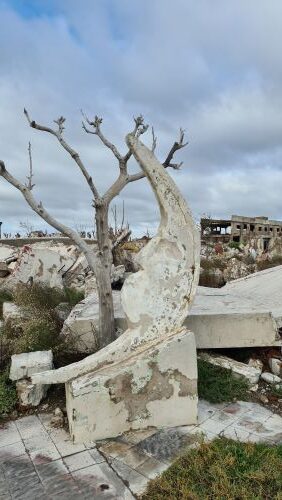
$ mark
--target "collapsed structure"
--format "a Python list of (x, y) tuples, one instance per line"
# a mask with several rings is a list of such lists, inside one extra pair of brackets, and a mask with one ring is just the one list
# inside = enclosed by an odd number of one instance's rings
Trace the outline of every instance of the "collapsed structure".
[(201, 218), (201, 235), (202, 239), (206, 240), (221, 241), (226, 242), (231, 241), (240, 243), (245, 242), (251, 239), (255, 240), (257, 244), (265, 251), (267, 251), (269, 246), (270, 240), (277, 238), (282, 238), (282, 221), (270, 220), (265, 216), (251, 217), (232, 215), (231, 219), (223, 219)]

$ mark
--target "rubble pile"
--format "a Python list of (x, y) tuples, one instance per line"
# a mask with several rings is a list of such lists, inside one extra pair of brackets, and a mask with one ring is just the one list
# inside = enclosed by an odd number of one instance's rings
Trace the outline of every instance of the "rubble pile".
[[(95, 277), (89, 267), (85, 257), (74, 245), (67, 245), (53, 241), (35, 243), (18, 248), (6, 245), (0, 245), (0, 289), (12, 291), (18, 283), (32, 283), (34, 282), (43, 283), (53, 288), (61, 288), (68, 287), (87, 294), (97, 290)], [(112, 283), (117, 286), (121, 286), (124, 280), (126, 268), (123, 264), (112, 267)]]
[(229, 282), (246, 276), (274, 265), (282, 264), (282, 247), (277, 244), (276, 240), (270, 244), (267, 251), (259, 250), (252, 240), (244, 243), (228, 242), (230, 243), (218, 242), (202, 242), (201, 253), (200, 285), (214, 287), (220, 287)]

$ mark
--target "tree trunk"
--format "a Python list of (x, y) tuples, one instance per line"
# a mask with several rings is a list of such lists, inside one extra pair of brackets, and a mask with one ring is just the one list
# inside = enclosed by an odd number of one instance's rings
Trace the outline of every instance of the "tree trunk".
[(96, 268), (96, 276), (99, 299), (99, 348), (103, 347), (115, 340), (114, 310), (111, 284), (112, 252), (112, 245), (109, 237), (108, 216), (108, 204), (103, 204), (96, 206), (96, 222), (96, 227), (98, 250), (98, 262)]

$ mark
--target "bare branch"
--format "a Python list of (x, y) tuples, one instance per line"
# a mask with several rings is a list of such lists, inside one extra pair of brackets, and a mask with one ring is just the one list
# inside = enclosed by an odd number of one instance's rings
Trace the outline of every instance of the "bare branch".
[(189, 142), (184, 143), (184, 135), (185, 133), (183, 129), (181, 127), (180, 130), (180, 134), (179, 141), (174, 142), (174, 143), (171, 149), (168, 154), (166, 159), (163, 164), (165, 167), (170, 166), (175, 169), (179, 169), (181, 166), (181, 164), (171, 164), (171, 159), (172, 161), (175, 152), (185, 147), (188, 143)]
[(60, 135), (62, 134), (64, 129), (65, 129), (64, 125), (65, 121), (65, 118), (62, 116), (60, 117), (56, 120), (54, 120), (54, 124), (55, 122), (58, 126), (58, 131)]
[(7, 170), (3, 161), (0, 160), (0, 174), (6, 181), (12, 185), (21, 192), (31, 209), (35, 212), (50, 225), (55, 228), (73, 241), (82, 251), (86, 255), (89, 265), (92, 265), (92, 269), (96, 267), (96, 263), (95, 254), (91, 252), (91, 249), (87, 243), (79, 236), (77, 232), (61, 223), (51, 216), (43, 206), (41, 201), (38, 203), (33, 196), (29, 188), (24, 185), (18, 180), (11, 175)]
[(98, 115), (95, 116), (93, 121), (90, 121), (83, 111), (81, 111), (82, 114), (89, 126), (93, 127), (93, 130), (88, 129), (83, 121), (82, 123), (82, 127), (86, 133), (91, 133), (89, 134), (97, 135), (105, 146), (111, 150), (116, 158), (117, 158), (119, 162), (122, 162), (123, 158), (122, 156), (114, 144), (111, 143), (103, 134), (101, 130), (100, 126), (102, 123), (102, 118), (97, 116)]
[(24, 109), (24, 113), (31, 127), (37, 130), (44, 131), (49, 133), (55, 136), (62, 146), (77, 164), (86, 180), (93, 194), (96, 201), (100, 199), (100, 197), (97, 189), (93, 182), (93, 180), (83, 163), (78, 153), (66, 142), (62, 136), (62, 133), (64, 129), (65, 118), (61, 116), (57, 120), (53, 121), (58, 125), (58, 130), (55, 130), (49, 127), (43, 126), (31, 120), (29, 115), (26, 109)]
[(35, 185), (35, 184), (32, 183), (33, 173), (32, 153), (31, 150), (31, 143), (29, 142), (28, 150), (29, 156), (29, 176), (27, 176), (28, 183), (24, 185), (31, 191), (32, 190)]
[(129, 237), (131, 233), (131, 230), (129, 228), (125, 228), (113, 243), (112, 246), (112, 248), (116, 248), (119, 244)]
[(123, 229), (125, 214), (125, 203), (123, 199), (122, 213), (121, 228), (122, 229)]
[(154, 154), (156, 148), (157, 142), (157, 137), (155, 135), (154, 131), (154, 127), (152, 127), (152, 146), (151, 150)]
[[(132, 132), (132, 134), (138, 137), (143, 134), (148, 130), (149, 125), (145, 125), (144, 123), (144, 119), (143, 115), (139, 115), (139, 116), (133, 118), (135, 123), (135, 126)], [(123, 158), (124, 164), (126, 165), (132, 154), (130, 150), (128, 150), (128, 151), (124, 157)]]

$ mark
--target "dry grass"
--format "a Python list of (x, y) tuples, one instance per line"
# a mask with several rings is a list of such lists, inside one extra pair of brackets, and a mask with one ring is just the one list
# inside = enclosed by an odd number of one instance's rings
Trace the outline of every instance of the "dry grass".
[(189, 450), (181, 457), (166, 471), (159, 477), (149, 483), (146, 493), (142, 496), (142, 500), (282, 500), (282, 446), (272, 447), (261, 444), (247, 444), (221, 438), (207, 444), (201, 444), (199, 448)]

